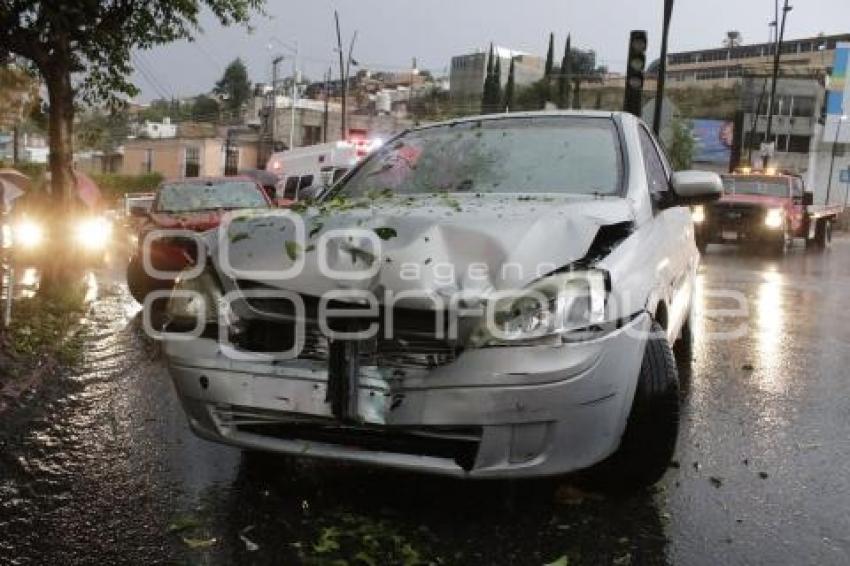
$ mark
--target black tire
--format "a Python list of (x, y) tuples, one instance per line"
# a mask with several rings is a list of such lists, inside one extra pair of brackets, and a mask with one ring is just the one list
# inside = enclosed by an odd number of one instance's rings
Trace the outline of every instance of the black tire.
[(672, 349), (675, 360), (679, 366), (690, 363), (692, 359), (693, 351), (693, 327), (691, 317), (691, 313), (689, 313), (683, 325), (678, 338), (674, 344)]
[(606, 459), (583, 474), (591, 486), (608, 492), (619, 493), (633, 492), (653, 485), (664, 475), (674, 454), (678, 434), (680, 407), (678, 372), (673, 354), (663, 329), (657, 322), (653, 322), (651, 334), (646, 346), (634, 399), (628, 421), (618, 449)]
[(780, 256), (784, 256), (790, 247), (790, 236), (788, 232), (787, 227), (783, 227), (782, 233), (777, 236), (776, 239), (772, 242), (771, 249), (774, 255)]
[(815, 235), (813, 243), (815, 248), (821, 250), (828, 248), (831, 243), (832, 237), (832, 223), (830, 219), (817, 220), (815, 231)]
[(136, 256), (129, 261), (126, 271), (126, 278), (129, 291), (131, 295), (138, 303), (143, 304), (147, 295), (153, 291), (160, 290), (166, 290), (173, 287), (173, 281), (160, 280), (150, 277), (145, 271), (140, 257)]

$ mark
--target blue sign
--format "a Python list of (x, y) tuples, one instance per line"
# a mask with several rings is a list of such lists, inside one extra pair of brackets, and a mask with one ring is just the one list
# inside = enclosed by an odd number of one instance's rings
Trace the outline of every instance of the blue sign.
[(840, 171), (840, 182), (843, 183), (850, 183), (850, 168), (843, 170)]
[(691, 121), (692, 131), (695, 141), (695, 150), (694, 161), (700, 162), (729, 164), (730, 159), (734, 128), (732, 122), (721, 120), (696, 119)]

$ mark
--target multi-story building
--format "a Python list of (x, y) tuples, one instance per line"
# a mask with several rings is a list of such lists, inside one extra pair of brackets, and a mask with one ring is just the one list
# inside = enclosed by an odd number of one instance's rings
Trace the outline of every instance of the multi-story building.
[[(770, 42), (756, 44), (732, 46), (673, 53), (668, 56), (667, 74), (668, 86), (672, 88), (694, 86), (731, 86), (739, 82), (746, 75), (767, 73), (772, 69), (775, 52), (775, 44)], [(850, 40), (850, 34), (842, 34), (785, 40), (782, 45), (782, 55), (781, 62), (783, 70), (786, 74), (810, 75), (814, 73), (826, 74), (832, 68), (837, 43)], [(650, 66), (650, 70), (657, 68), (657, 61)]]
[[(453, 106), (472, 112), (479, 111), (487, 69), (488, 50), (479, 50), (473, 53), (453, 57), (451, 61), (450, 80), (450, 96)], [(503, 88), (507, 82), (511, 60), (514, 59), (515, 71), (515, 85), (524, 86), (534, 83), (543, 77), (545, 70), (545, 63), (542, 58), (522, 52), (501, 47), (494, 47), (494, 53), (501, 66), (501, 78)]]
[(747, 77), (742, 80), (741, 103), (744, 113), (741, 130), (738, 134), (745, 157), (751, 156), (754, 161), (760, 163), (761, 158), (760, 149), (763, 142), (772, 141), (775, 145), (774, 161), (782, 167), (800, 171), (808, 170), (809, 165), (809, 155), (819, 141), (814, 137), (823, 106), (825, 90), (822, 81), (817, 78), (781, 78), (777, 83), (776, 94), (773, 106), (773, 115), (770, 140), (765, 140), (771, 82), (770, 75), (759, 77)]

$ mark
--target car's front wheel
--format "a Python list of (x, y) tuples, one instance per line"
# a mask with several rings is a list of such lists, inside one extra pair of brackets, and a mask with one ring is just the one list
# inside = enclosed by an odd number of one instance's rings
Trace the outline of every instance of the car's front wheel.
[(610, 457), (583, 474), (592, 486), (606, 491), (621, 492), (633, 491), (653, 485), (662, 477), (669, 465), (674, 453), (679, 428), (679, 381), (677, 368), (671, 348), (663, 329), (657, 322), (653, 323), (640, 370), (637, 387), (627, 424), (618, 449)]

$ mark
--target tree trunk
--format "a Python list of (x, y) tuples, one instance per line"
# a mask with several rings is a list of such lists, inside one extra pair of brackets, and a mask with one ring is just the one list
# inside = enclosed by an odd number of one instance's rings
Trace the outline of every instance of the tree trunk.
[(48, 228), (48, 250), (42, 263), (42, 275), (39, 289), (40, 293), (51, 296), (61, 296), (79, 285), (80, 271), (76, 268), (77, 260), (68, 224), (80, 204), (76, 196), (76, 184), (73, 168), (73, 139), (74, 93), (71, 82), (70, 63), (57, 54), (42, 72), (48, 90), (49, 110), (48, 122), (50, 186), (49, 195), (44, 195), (41, 213)]
[(73, 136), (74, 96), (69, 67), (55, 64), (45, 76), (50, 108), (48, 120), (49, 154), (49, 165), (52, 179), (51, 184), (51, 198), (59, 204), (56, 208), (66, 215), (73, 211), (75, 201), (75, 181), (73, 173)]

